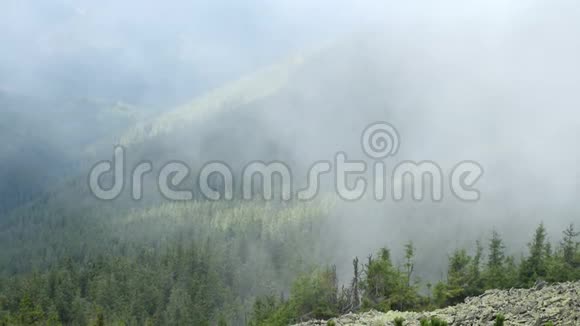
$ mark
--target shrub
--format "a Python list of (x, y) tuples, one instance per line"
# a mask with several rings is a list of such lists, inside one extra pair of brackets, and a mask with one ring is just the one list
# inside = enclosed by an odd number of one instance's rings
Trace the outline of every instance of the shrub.
[(405, 319), (401, 317), (398, 317), (394, 319), (394, 325), (397, 326), (403, 326)]
[(496, 315), (494, 326), (503, 326), (505, 321), (505, 317), (502, 313)]
[(447, 322), (436, 317), (432, 317), (430, 320), (425, 318), (421, 319), (420, 321), (420, 325), (423, 326), (447, 326), (448, 324)]
[(431, 320), (431, 326), (447, 326), (448, 324), (447, 322), (440, 319), (436, 317), (432, 317)]

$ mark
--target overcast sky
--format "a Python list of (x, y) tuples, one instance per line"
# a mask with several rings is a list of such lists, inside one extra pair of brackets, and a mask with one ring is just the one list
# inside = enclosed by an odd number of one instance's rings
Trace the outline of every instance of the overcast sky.
[(174, 0), (154, 2), (132, 0), (128, 1), (10, 0), (2, 4), (0, 15), (0, 41), (3, 45), (0, 54), (0, 88), (21, 93), (32, 93), (40, 95), (55, 95), (117, 98), (146, 103), (183, 101), (198, 93), (278, 60), (290, 53), (353, 30), (361, 14), (352, 10), (359, 7), (333, 1), (332, 10), (320, 10), (326, 6), (310, 5), (308, 1), (289, 1), (274, 3), (270, 1), (254, 0), (241, 2), (235, 1), (194, 1)]
[(509, 22), (515, 8), (504, 1), (479, 1), (474, 5), (461, 1), (439, 2), (436, 6), (427, 1), (406, 2), (398, 1), (356, 1), (336, 0), (310, 1), (304, 0), (282, 1), (251, 0), (247, 1), (189, 1), (183, 0), (149, 1), (21, 0), (4, 0), (0, 14), (0, 88), (20, 93), (53, 96), (99, 97), (123, 100), (139, 104), (171, 105), (185, 101), (196, 95), (265, 65), (271, 64), (294, 52), (318, 46), (322, 43), (365, 30), (373, 30), (375, 26), (398, 26), (396, 32), (404, 34), (400, 24), (419, 24), (435, 20), (442, 26), (452, 17), (461, 17), (467, 21), (487, 20), (499, 28)]

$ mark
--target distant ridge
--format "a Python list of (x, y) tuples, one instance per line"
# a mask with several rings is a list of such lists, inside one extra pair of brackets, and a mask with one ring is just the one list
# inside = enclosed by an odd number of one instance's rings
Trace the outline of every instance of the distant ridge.
[(192, 122), (222, 111), (230, 107), (247, 104), (275, 93), (288, 83), (291, 77), (305, 61), (305, 56), (297, 55), (280, 63), (268, 67), (216, 89), (184, 105), (144, 122), (138, 124), (121, 136), (118, 143), (125, 146), (140, 143), (148, 139), (156, 137), (186, 126)]

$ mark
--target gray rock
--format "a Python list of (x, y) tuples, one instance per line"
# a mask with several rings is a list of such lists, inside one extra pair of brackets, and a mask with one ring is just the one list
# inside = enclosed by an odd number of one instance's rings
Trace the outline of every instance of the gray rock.
[[(505, 325), (543, 325), (549, 321), (562, 326), (580, 326), (580, 282), (569, 282), (550, 285), (544, 282), (539, 282), (531, 289), (490, 290), (479, 296), (465, 299), (465, 303), (430, 312), (419, 313), (391, 311), (384, 313), (372, 311), (356, 314), (349, 314), (333, 319), (337, 325), (370, 325), (375, 326), (394, 325), (394, 318), (403, 317), (406, 321), (405, 325), (412, 326), (419, 326), (421, 318), (435, 316), (446, 321), (451, 325), (463, 326), (468, 325), (492, 325), (496, 315), (502, 313), (506, 318)], [(297, 326), (327, 325), (327, 321), (310, 321), (305, 323), (297, 324)]]

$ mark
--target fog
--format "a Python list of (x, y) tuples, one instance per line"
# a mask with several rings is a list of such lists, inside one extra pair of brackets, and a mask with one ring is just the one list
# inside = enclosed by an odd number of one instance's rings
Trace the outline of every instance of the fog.
[(355, 28), (358, 20), (369, 8), (361, 3), (354, 9), (345, 2), (332, 2), (333, 12), (319, 11), (320, 6), (301, 1), (271, 3), (267, 1), (254, 0), (239, 4), (229, 1), (169, 1), (161, 3), (144, 3), (140, 1), (104, 1), (97, 3), (90, 1), (60, 1), (56, 0), (24, 1), (8, 0), (2, 11), (0, 40), (4, 45), (0, 60), (0, 86), (4, 89), (27, 93), (66, 96), (70, 95), (115, 98), (138, 104), (175, 105), (265, 65), (273, 63), (293, 51), (302, 50), (323, 40), (335, 38)]
[[(195, 128), (186, 128), (155, 142), (152, 150), (133, 155), (133, 160), (143, 159), (162, 148), (165, 155), (160, 161), (178, 159), (242, 161), (265, 159), (288, 159), (299, 175), (316, 160), (329, 160), (336, 151), (344, 151), (352, 158), (365, 159), (360, 147), (360, 135), (365, 126), (376, 121), (389, 121), (401, 134), (401, 151), (387, 161), (389, 168), (404, 160), (435, 160), (446, 172), (463, 159), (477, 161), (486, 172), (477, 184), (482, 199), (475, 203), (461, 202), (448, 192), (441, 203), (403, 201), (339, 203), (327, 236), (342, 239), (328, 258), (347, 272), (354, 255), (364, 257), (384, 244), (392, 247), (397, 258), (405, 241), (414, 240), (420, 252), (418, 259), (426, 267), (441, 259), (437, 254), (462, 246), (472, 247), (476, 239), (486, 241), (493, 226), (505, 233), (508, 247), (523, 248), (538, 223), (545, 222), (552, 240), (557, 241), (566, 224), (580, 221), (578, 199), (580, 104), (580, 7), (572, 1), (447, 1), (435, 4), (425, 1), (402, 2), (356, 1), (284, 1), (210, 2), (166, 1), (153, 4), (140, 1), (7, 1), (0, 13), (0, 89), (2, 93), (56, 99), (97, 98), (149, 108), (146, 121), (152, 121), (179, 106), (242, 77), (298, 55), (305, 61), (293, 70), (281, 90), (208, 119)], [(212, 140), (211, 150), (183, 153), (193, 138)], [(224, 140), (209, 139), (216, 130), (237, 135)], [(120, 137), (133, 127), (133, 120), (113, 130)], [(107, 139), (99, 158), (109, 158), (113, 143)], [(84, 130), (72, 127), (65, 138), (75, 138)], [(49, 108), (37, 104), (30, 115)], [(64, 125), (74, 124), (64, 116), (57, 116)], [(102, 142), (100, 134), (85, 144)], [(434, 274), (444, 273), (444, 266), (437, 265)], [(272, 143), (278, 150), (269, 153)]]

